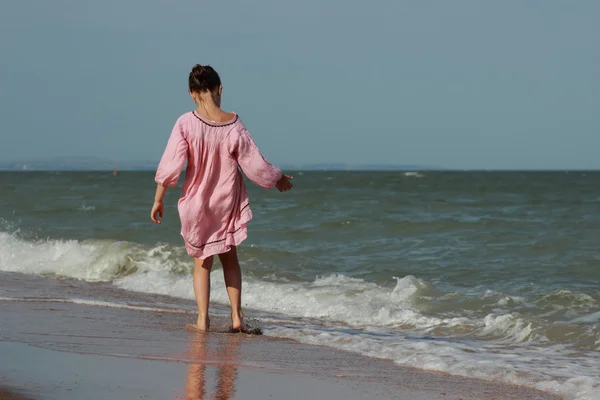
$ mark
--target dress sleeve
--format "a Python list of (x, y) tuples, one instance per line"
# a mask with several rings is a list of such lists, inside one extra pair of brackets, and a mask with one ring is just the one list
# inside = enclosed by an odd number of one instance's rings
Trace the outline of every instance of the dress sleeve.
[(184, 165), (187, 159), (188, 144), (183, 135), (183, 130), (180, 121), (177, 121), (173, 129), (165, 150), (158, 166), (155, 177), (155, 182), (164, 186), (171, 187), (176, 185)]
[(264, 158), (250, 134), (243, 126), (234, 129), (229, 136), (229, 140), (230, 152), (234, 157), (244, 173), (250, 180), (259, 186), (266, 189), (270, 189), (274, 187), (282, 176), (281, 170), (271, 164)]

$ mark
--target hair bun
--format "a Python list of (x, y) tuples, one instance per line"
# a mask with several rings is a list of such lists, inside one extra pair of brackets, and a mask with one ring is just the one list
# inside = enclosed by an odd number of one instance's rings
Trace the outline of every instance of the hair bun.
[(192, 69), (189, 76), (189, 91), (201, 93), (208, 90), (212, 93), (216, 93), (221, 83), (218, 73), (209, 65), (205, 65), (195, 64)]
[(192, 69), (192, 74), (196, 75), (196, 76), (200, 75), (205, 72), (206, 68), (203, 66), (199, 64), (196, 64)]

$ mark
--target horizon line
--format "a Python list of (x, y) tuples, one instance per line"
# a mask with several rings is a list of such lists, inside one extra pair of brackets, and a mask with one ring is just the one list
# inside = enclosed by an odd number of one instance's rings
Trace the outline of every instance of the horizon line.
[[(318, 172), (322, 171), (345, 172), (423, 172), (559, 172), (563, 173), (576, 172), (600, 172), (600, 168), (508, 168), (411, 168), (404, 168), (400, 167), (396, 168), (360, 168), (358, 165), (357, 168), (319, 168), (307, 166), (302, 167), (296, 166), (284, 166), (280, 169), (294, 170), (298, 172)], [(0, 167), (0, 172), (18, 172), (22, 173), (35, 172), (112, 172), (116, 171), (121, 172), (152, 172), (156, 170), (155, 168), (70, 168), (64, 169), (42, 168), (22, 169), (4, 168)], [(184, 173), (185, 169), (181, 171)]]

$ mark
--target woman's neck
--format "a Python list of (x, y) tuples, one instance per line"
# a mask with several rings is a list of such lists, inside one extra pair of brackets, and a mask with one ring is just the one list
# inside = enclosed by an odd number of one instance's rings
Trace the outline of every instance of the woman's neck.
[(196, 112), (202, 117), (209, 120), (217, 122), (225, 122), (232, 118), (232, 113), (227, 113), (222, 110), (214, 103), (210, 104), (206, 102), (201, 103), (197, 104)]
[(205, 102), (197, 103), (197, 107), (196, 111), (201, 115), (213, 120), (222, 114), (223, 112), (216, 104), (212, 103)]

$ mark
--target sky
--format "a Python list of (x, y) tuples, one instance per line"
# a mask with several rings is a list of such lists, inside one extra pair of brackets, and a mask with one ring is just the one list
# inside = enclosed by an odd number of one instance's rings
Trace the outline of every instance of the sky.
[(185, 0), (100, 0), (3, 0), (0, 9), (0, 161), (27, 160), (43, 157), (97, 157), (123, 161), (159, 160), (176, 118), (195, 108), (187, 93), (187, 77), (194, 63), (213, 65), (223, 81), (223, 109), (238, 112), (266, 157), (275, 164), (347, 163), (352, 164), (413, 164), (454, 169), (600, 169), (600, 2), (596, 0), (492, 1), (311, 0), (295, 1), (266, 0), (213, 2)]

